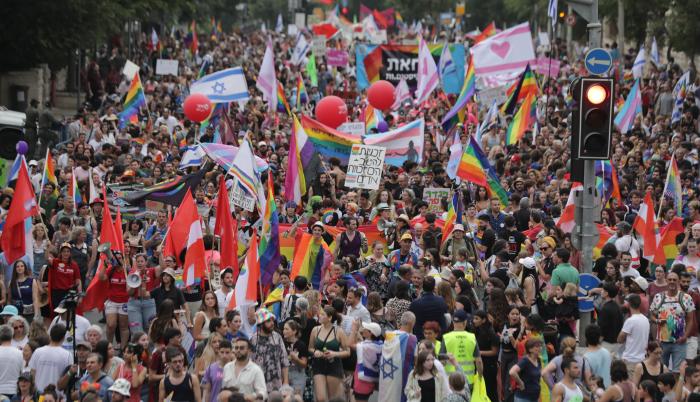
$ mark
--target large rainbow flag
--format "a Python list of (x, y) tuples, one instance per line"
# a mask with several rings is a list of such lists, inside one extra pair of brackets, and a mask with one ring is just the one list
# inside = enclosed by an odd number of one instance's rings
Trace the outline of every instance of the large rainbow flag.
[[(301, 125), (307, 135), (309, 140), (316, 152), (326, 158), (334, 157), (339, 159), (341, 163), (347, 165), (353, 144), (360, 144), (361, 140), (356, 136), (338, 131), (304, 115), (301, 120)], [(305, 148), (298, 149), (302, 155), (302, 162), (306, 167), (305, 158)], [(311, 155), (309, 155), (308, 159), (311, 159)]]
[(59, 196), (59, 187), (57, 178), (55, 174), (56, 168), (51, 154), (50, 149), (47, 148), (47, 152), (45, 160), (44, 169), (42, 179), (42, 189), (45, 184), (49, 183), (53, 184), (54, 188), (53, 194)]
[(267, 188), (267, 200), (264, 214), (260, 241), (258, 251), (260, 260), (261, 282), (263, 286), (269, 286), (272, 282), (273, 275), (279, 265), (281, 256), (280, 252), (279, 231), (279, 219), (274, 198), (274, 192), (272, 174), (268, 169)]
[(384, 117), (381, 111), (375, 108), (368, 103), (364, 110), (365, 132), (369, 134), (372, 129), (377, 129), (378, 131), (378, 126), (381, 121), (385, 121)]
[[(291, 275), (292, 280), (298, 276), (303, 276), (307, 278), (312, 285), (314, 289), (319, 289), (322, 281), (323, 275), (328, 268), (333, 259), (332, 251), (322, 238), (320, 244), (315, 242), (312, 234), (306, 233), (301, 233), (299, 241), (296, 245), (293, 260)], [(315, 256), (315, 259), (311, 256)]]
[(539, 91), (535, 76), (528, 64), (518, 80), (506, 91), (507, 99), (501, 107), (501, 112), (505, 115), (509, 115), (513, 113), (518, 101), (528, 98), (526, 97), (531, 94), (536, 97)]
[(471, 99), (475, 92), (476, 86), (476, 81), (473, 63), (473, 59), (471, 57), (466, 72), (463, 85), (459, 95), (453, 106), (443, 118), (441, 123), (443, 127), (444, 132), (449, 132), (457, 123), (465, 121), (464, 114), (468, 103)]
[(677, 216), (682, 216), (683, 203), (682, 202), (682, 188), (680, 176), (677, 164), (675, 159), (675, 155), (673, 155), (669, 164), (665, 187), (664, 188), (664, 197), (673, 199), (675, 205)]
[(465, 180), (481, 186), (485, 187), (491, 196), (497, 196), (504, 207), (508, 205), (509, 194), (502, 186), (499, 178), (496, 172), (492, 167), (483, 151), (474, 137), (472, 136), (466, 149), (459, 164), (457, 172), (457, 176)]
[(145, 95), (139, 76), (138, 72), (136, 72), (132, 80), (130, 86), (125, 98), (122, 111), (119, 115), (119, 127), (122, 128), (126, 126), (127, 121), (133, 124), (138, 124), (138, 115), (140, 107), (146, 107), (146, 100)]
[(521, 105), (520, 108), (514, 117), (506, 133), (506, 145), (514, 145), (523, 137), (526, 131), (531, 129), (536, 120), (536, 100), (535, 95), (529, 94), (525, 99)]

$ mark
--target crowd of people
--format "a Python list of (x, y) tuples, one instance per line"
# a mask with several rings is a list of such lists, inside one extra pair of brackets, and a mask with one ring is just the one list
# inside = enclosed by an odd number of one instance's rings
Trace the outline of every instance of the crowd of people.
[[(556, 51), (562, 66), (558, 76), (539, 76), (541, 114), (536, 128), (515, 145), (505, 146), (506, 118), (481, 135), (481, 145), (509, 195), (507, 206), (490, 189), (448, 177), (446, 173), (452, 134), (441, 131), (441, 121), (454, 99), (438, 90), (422, 105), (406, 104), (385, 117), (392, 128), (423, 116), (427, 126), (422, 161), (385, 167), (378, 191), (346, 188), (344, 167), (332, 159), (323, 164), (301, 205), (287, 201), (283, 193), (292, 120), (284, 114), (271, 114), (255, 87), (268, 36), (273, 39), (278, 75), (294, 113), (310, 115), (322, 96), (336, 94), (346, 101), (351, 121), (358, 119), (367, 103), (357, 86), (353, 58), (348, 68), (330, 68), (318, 57), (318, 86), (290, 61), (296, 38), (273, 32), (237, 30), (201, 40), (195, 55), (186, 48), (184, 32), (160, 38), (162, 50), (154, 51), (145, 32), (132, 59), (139, 67), (148, 105), (139, 112), (139, 123), (120, 128), (117, 116), (131, 77), (123, 77), (124, 49), (116, 42), (89, 62), (85, 77), (86, 105), (65, 123), (65, 141), (49, 148), (60, 188), (41, 180), (46, 147), (31, 143), (27, 167), (41, 207), (32, 229), (33, 256), (10, 263), (0, 289), (3, 324), (0, 328), (0, 394), (13, 401), (255, 401), (367, 401), (376, 393), (387, 401), (387, 389), (400, 380), (401, 401), (540, 401), (700, 401), (700, 360), (698, 356), (700, 237), (698, 79), (687, 87), (680, 121), (670, 124), (676, 100), (670, 92), (683, 71), (674, 61), (648, 66), (641, 84), (643, 111), (627, 134), (614, 133), (611, 163), (617, 171), (621, 201), (612, 200), (596, 220), (614, 235), (594, 254), (594, 267), (583, 267), (581, 252), (558, 224), (570, 193), (570, 82), (581, 70), (581, 56)], [(258, 307), (227, 308), (238, 277), (232, 267), (222, 266), (211, 215), (224, 168), (212, 164), (192, 193), (202, 216), (208, 274), (199, 285), (182, 287), (182, 259), (162, 253), (171, 211), (163, 207), (123, 220), (124, 251), (100, 265), (104, 199), (76, 203), (69, 189), (74, 179), (82, 194), (90, 194), (90, 186), (149, 185), (187, 173), (178, 169), (185, 146), (213, 140), (215, 127), (202, 128), (184, 117), (183, 102), (204, 63), (205, 74), (234, 66), (243, 67), (251, 96), (245, 105), (231, 104), (228, 113), (240, 142), (245, 136), (272, 172), (271, 179), (281, 222), (312, 234), (314, 256), (328, 246), (334, 256), (319, 287), (309, 278), (292, 274), (292, 260), (283, 257), (270, 290), (281, 288), (283, 296), (269, 303), (262, 293)], [(642, 241), (632, 227), (646, 192), (659, 204), (664, 195), (664, 181), (672, 155), (678, 165), (682, 186), (682, 206), (666, 198), (657, 216), (660, 231), (681, 211), (683, 230), (674, 241), (680, 253), (664, 267), (644, 259)], [(443, 239), (448, 200), (436, 211), (423, 200), (423, 189), (436, 187), (458, 192), (463, 217)], [(110, 283), (102, 314), (74, 312), (70, 291), (84, 292), (94, 279)], [(590, 292), (596, 308), (590, 326), (579, 326), (579, 273), (592, 271), (602, 283)], [(235, 208), (240, 243), (248, 242), (258, 213)], [(180, 76), (157, 76), (153, 70), (157, 58), (178, 59)], [(296, 105), (296, 75), (301, 74), (309, 90), (309, 104)], [(5, 221), (14, 190), (7, 186), (0, 197), (0, 218)], [(385, 356), (398, 340), (405, 353), (397, 368)], [(477, 129), (470, 119), (457, 127), (463, 145)], [(369, 242), (363, 228), (376, 227), (379, 218), (383, 224), (380, 239)], [(414, 36), (416, 32), (390, 30), (390, 42)], [(625, 70), (631, 70), (633, 57), (612, 52)], [(634, 81), (616, 81), (616, 93), (626, 96)], [(354, 43), (332, 38), (327, 46), (351, 49)], [(136, 287), (127, 286), (128, 275), (135, 271), (142, 279)], [(328, 233), (329, 225), (345, 230), (337, 236)], [(27, 115), (37, 116), (38, 102), (33, 102)], [(451, 33), (446, 39), (465, 42), (464, 36)], [(36, 118), (26, 128), (36, 138)], [(336, 219), (323, 220), (330, 208)]]

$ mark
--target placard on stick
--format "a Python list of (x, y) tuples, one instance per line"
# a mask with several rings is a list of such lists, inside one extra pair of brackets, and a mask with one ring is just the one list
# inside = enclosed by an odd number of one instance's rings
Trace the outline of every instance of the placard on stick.
[(345, 182), (345, 187), (374, 190), (378, 190), (383, 170), (384, 162), (386, 151), (384, 147), (359, 144), (353, 144), (348, 166)]

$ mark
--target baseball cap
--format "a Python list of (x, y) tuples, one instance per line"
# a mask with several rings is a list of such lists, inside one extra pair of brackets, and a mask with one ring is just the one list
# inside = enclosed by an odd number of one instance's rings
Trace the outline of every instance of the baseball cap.
[(363, 322), (362, 324), (362, 328), (367, 330), (371, 332), (375, 337), (379, 337), (381, 334), (381, 328), (379, 324), (371, 322)]
[(453, 231), (460, 231), (464, 232), (464, 226), (461, 224), (455, 224), (453, 228)]
[(412, 241), (413, 239), (412, 235), (408, 232), (406, 232), (401, 236), (400, 241), (402, 241), (407, 240)]
[(453, 318), (453, 322), (464, 322), (468, 319), (468, 315), (465, 310), (461, 309), (454, 311)]
[(518, 262), (522, 265), (527, 268), (534, 268), (536, 265), (536, 261), (531, 257), (526, 257), (518, 260)]
[(36, 160), (32, 160), (27, 164), (30, 166), (38, 166), (38, 162)]
[(635, 278), (634, 281), (640, 288), (642, 291), (646, 291), (647, 290), (649, 285), (648, 281), (644, 278), (640, 276), (640, 277)]
[(171, 268), (167, 268), (162, 271), (161, 275), (166, 274), (170, 276), (171, 276), (174, 280), (176, 276), (176, 272)]

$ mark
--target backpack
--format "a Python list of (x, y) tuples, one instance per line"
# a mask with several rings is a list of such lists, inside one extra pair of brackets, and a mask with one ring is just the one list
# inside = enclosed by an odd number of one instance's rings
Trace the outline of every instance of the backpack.
[[(683, 297), (686, 293), (682, 291), (679, 290), (678, 297), (678, 304), (680, 305), (683, 312), (685, 314), (687, 313), (686, 308), (682, 301), (683, 301)], [(660, 304), (662, 307), (665, 303), (666, 297), (666, 291), (662, 292), (662, 296)]]

